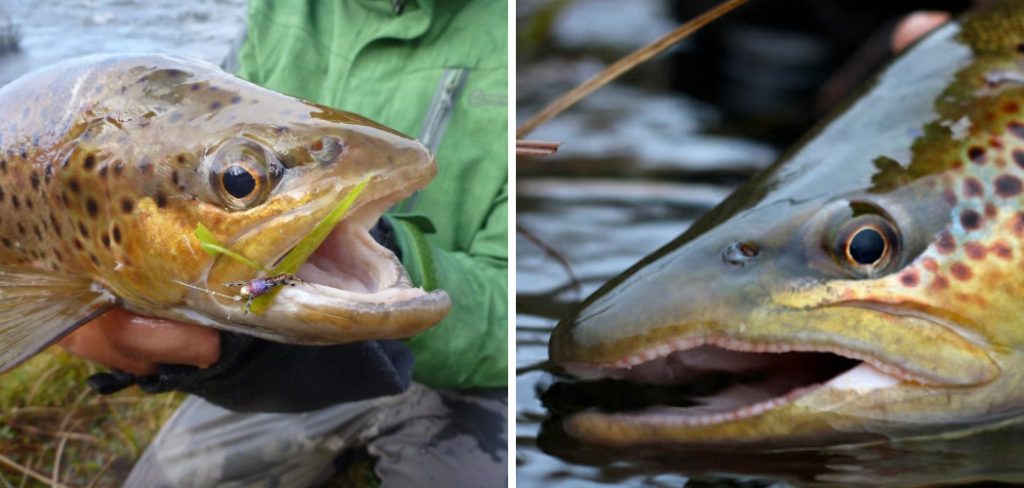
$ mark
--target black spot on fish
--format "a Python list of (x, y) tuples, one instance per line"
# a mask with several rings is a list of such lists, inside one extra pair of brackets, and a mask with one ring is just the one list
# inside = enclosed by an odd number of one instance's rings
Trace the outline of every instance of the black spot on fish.
[(23, 225), (23, 224), (19, 222), (16, 227), (17, 227), (18, 233), (23, 236), (26, 234), (26, 230)]
[(218, 110), (222, 106), (221, 102), (217, 101), (213, 101), (208, 107), (212, 110)]
[(68, 188), (76, 195), (80, 193), (81, 189), (77, 178), (73, 177), (68, 180)]
[(201, 87), (202, 86), (198, 83), (194, 83), (190, 86), (190, 90), (193, 91), (198, 91)]
[(99, 266), (101, 264), (100, 263), (96, 255), (92, 253), (89, 254), (91, 260), (95, 266)]
[(34, 190), (38, 190), (39, 188), (40, 182), (40, 178), (38, 172), (35, 170), (33, 170), (30, 175), (30, 182)]
[(177, 155), (176, 159), (179, 165), (185, 165), (187, 161), (187, 160), (184, 154), (181, 154)]
[(13, 205), (15, 209), (20, 209), (20, 200), (17, 195), (12, 195), (11, 199), (12, 205)]
[(33, 228), (34, 233), (39, 241), (42, 241), (42, 236), (41, 231), (38, 225), (34, 225)]
[(5, 193), (2, 187), (0, 187), (0, 203), (3, 203), (5, 195)]
[(7, 163), (6, 159), (2, 159), (1, 161), (0, 159), (0, 172), (1, 172), (6, 175), (8, 171), (7, 167)]
[(86, 155), (83, 164), (83, 168), (88, 171), (91, 171), (94, 167), (96, 163), (96, 157), (91, 153)]
[(179, 183), (179, 176), (178, 172), (175, 170), (171, 172), (171, 178), (172, 182), (176, 187)]
[(81, 243), (77, 237), (73, 239), (73, 245), (76, 249), (80, 251), (84, 249)]
[(98, 216), (98, 205), (96, 201), (91, 197), (86, 200), (86, 208), (88, 213), (90, 217), (95, 218)]
[(54, 250), (53, 252), (55, 257), (57, 261), (62, 262), (63, 262), (64, 259), (62, 253), (61, 254), (58, 250)]
[(104, 165), (99, 169), (98, 174), (101, 178), (106, 179), (108, 175), (108, 173), (109, 165)]
[(101, 241), (104, 247), (108, 249), (110, 248), (110, 239), (109, 235), (105, 234), (101, 237)]
[(146, 174), (150, 172), (152, 168), (152, 164), (145, 157), (139, 164), (138, 168), (141, 173)]
[(980, 165), (984, 164), (986, 159), (985, 154), (985, 149), (979, 146), (973, 146), (968, 149), (968, 156), (971, 162), (975, 164)]
[(78, 222), (78, 228), (80, 233), (82, 237), (88, 239), (89, 237), (89, 232), (88, 230), (82, 222)]
[(980, 227), (982, 220), (982, 216), (975, 210), (968, 209), (961, 212), (960, 217), (961, 223), (965, 230), (975, 230)]
[(25, 202), (27, 209), (31, 210), (34, 209), (34, 202), (31, 197), (25, 197)]
[(1002, 175), (996, 179), (994, 183), (995, 187), (996, 193), (1005, 198), (1016, 196), (1022, 192), (1022, 183), (1020, 179), (1011, 175)]
[(231, 104), (236, 104), (240, 103), (242, 99), (240, 96), (236, 95), (237, 96), (233, 96), (230, 101)]
[(115, 243), (120, 244), (122, 236), (119, 228), (116, 224), (112, 230), (112, 236)]
[(166, 206), (168, 202), (167, 200), (167, 196), (162, 193), (163, 192), (158, 192), (156, 195), (155, 199), (156, 203), (159, 208), (162, 208)]
[(53, 172), (53, 168), (51, 163), (47, 162), (45, 166), (44, 174), (46, 183), (49, 184), (52, 178)]
[(124, 164), (122, 160), (118, 160), (114, 162), (114, 166), (113, 170), (115, 176), (120, 176), (123, 172), (124, 168)]
[(130, 199), (126, 198), (123, 198), (121, 202), (121, 207), (123, 212), (127, 214), (132, 212), (134, 207), (133, 203)]
[(0, 243), (2, 243), (5, 247), (10, 248), (12, 248), (13, 244), (8, 238), (4, 237), (0, 239)]

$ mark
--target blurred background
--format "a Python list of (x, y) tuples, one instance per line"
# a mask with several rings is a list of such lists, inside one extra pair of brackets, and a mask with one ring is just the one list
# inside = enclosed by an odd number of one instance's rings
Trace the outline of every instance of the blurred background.
[[(829, 0), (753, 0), (661, 55), (644, 64), (537, 129), (527, 138), (562, 142), (555, 156), (519, 158), (517, 163), (517, 477), (519, 486), (786, 486), (792, 483), (839, 486), (900, 482), (912, 486), (1021, 470), (1003, 451), (1021, 431), (957, 443), (938, 442), (910, 448), (897, 446), (848, 452), (816, 451), (761, 456), (654, 449), (611, 450), (577, 443), (560, 429), (559, 416), (593, 406), (614, 410), (642, 404), (645, 390), (617, 383), (573, 383), (553, 375), (546, 364), (548, 336), (557, 321), (597, 287), (676, 236), (758, 170), (767, 166), (819, 121), (854, 94), (892, 55), (890, 39), (897, 22), (913, 10), (942, 10), (957, 14), (972, 6), (968, 1), (861, 2)], [(522, 124), (552, 100), (617, 60), (719, 2), (702, 0), (590, 0), (522, 1), (517, 2), (517, 126)]]
[[(120, 486), (135, 460), (184, 396), (175, 394), (145, 395), (133, 389), (108, 397), (97, 396), (85, 384), (85, 378), (100, 370), (53, 348), (17, 369), (0, 377), (0, 487), (63, 486)], [(72, 57), (105, 52), (158, 52), (194, 56), (221, 65), (243, 34), (246, 12), (246, 0), (0, 0), (0, 86), (30, 71)]]

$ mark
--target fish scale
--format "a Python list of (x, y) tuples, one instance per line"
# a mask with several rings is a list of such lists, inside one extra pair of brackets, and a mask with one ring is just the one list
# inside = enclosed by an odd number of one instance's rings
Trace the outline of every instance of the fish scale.
[[(0, 373), (112, 306), (119, 305), (133, 312), (230, 330), (285, 342), (317, 344), (409, 336), (435, 324), (447, 313), (450, 302), (442, 290), (428, 291), (413, 287), (395, 255), (372, 240), (367, 232), (385, 208), (428, 183), (437, 171), (431, 155), (421, 144), (365, 118), (272, 92), (231, 76), (203, 61), (164, 55), (100, 55), (61, 63), (21, 78), (0, 89), (0, 111), (20, 115), (0, 120), (0, 273), (7, 278), (0, 283)], [(365, 181), (367, 185), (334, 232), (343, 249), (314, 257), (337, 261), (318, 264), (338, 271), (320, 282), (291, 287), (263, 314), (242, 314), (230, 282), (255, 280), (255, 271), (229, 258), (211, 256), (203, 252), (194, 231), (202, 223), (233, 250), (269, 268), (295, 245), (353, 188)], [(353, 276), (369, 276), (374, 283), (353, 285)]]

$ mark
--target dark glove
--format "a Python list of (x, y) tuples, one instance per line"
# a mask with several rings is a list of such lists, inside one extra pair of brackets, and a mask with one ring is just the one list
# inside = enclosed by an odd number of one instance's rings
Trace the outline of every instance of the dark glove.
[[(386, 340), (327, 346), (300, 346), (276, 343), (236, 333), (220, 332), (221, 354), (217, 363), (206, 369), (180, 365), (160, 365), (155, 375), (140, 378), (118, 371), (93, 375), (87, 383), (100, 394), (110, 394), (137, 383), (144, 391), (155, 393), (178, 390), (197, 395), (216, 405), (236, 411), (295, 412), (315, 410), (336, 404), (401, 393), (410, 385), (413, 360), (412, 352), (402, 342)], [(370, 233), (382, 245), (398, 252), (390, 225), (383, 218)]]

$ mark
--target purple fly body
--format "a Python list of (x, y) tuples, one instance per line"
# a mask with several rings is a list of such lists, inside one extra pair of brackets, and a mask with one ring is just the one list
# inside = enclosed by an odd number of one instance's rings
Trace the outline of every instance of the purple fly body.
[(230, 282), (224, 284), (227, 286), (241, 286), (240, 295), (248, 298), (244, 309), (247, 314), (254, 299), (269, 292), (276, 287), (286, 285), (293, 285), (301, 280), (290, 274), (282, 274), (273, 276), (255, 278), (248, 281)]
[(270, 291), (274, 286), (270, 280), (266, 279), (255, 279), (250, 281), (247, 285), (249, 294), (253, 296), (259, 296), (264, 294)]

